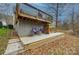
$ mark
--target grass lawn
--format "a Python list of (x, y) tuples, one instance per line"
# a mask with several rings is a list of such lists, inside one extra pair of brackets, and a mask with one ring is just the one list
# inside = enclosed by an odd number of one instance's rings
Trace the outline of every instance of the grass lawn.
[(8, 40), (9, 35), (7, 34), (11, 31), (9, 29), (5, 28), (0, 28), (0, 54), (3, 54), (4, 53), (7, 46)]

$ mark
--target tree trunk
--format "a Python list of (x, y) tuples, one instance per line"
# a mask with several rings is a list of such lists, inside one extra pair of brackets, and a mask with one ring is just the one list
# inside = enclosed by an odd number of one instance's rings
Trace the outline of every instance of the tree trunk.
[(56, 15), (56, 31), (58, 27), (58, 12), (59, 4), (57, 2), (57, 6)]

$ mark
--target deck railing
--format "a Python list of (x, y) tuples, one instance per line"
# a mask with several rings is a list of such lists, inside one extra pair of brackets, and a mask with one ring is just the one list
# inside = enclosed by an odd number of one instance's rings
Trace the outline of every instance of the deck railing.
[(52, 19), (52, 17), (47, 14), (46, 13), (39, 10), (40, 9), (35, 9), (35, 6), (34, 8), (26, 4), (20, 4), (20, 7), (19, 7), (22, 12), (31, 16), (32, 16), (45, 20), (51, 21)]

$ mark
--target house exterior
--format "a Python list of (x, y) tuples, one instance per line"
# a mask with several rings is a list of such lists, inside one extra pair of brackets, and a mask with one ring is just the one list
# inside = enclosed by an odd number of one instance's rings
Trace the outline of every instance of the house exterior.
[(17, 32), (19, 35), (20, 36), (27, 36), (32, 34), (32, 29), (35, 28), (42, 28), (43, 31), (41, 33), (49, 34), (51, 32), (50, 28), (52, 17), (48, 14), (34, 7), (29, 4), (16, 4), (16, 10), (15, 14), (14, 27)]
[(12, 25), (13, 25), (14, 20), (13, 22), (13, 16), (11, 16), (0, 13), (1, 18), (0, 16), (0, 22), (1, 22), (3, 26)]

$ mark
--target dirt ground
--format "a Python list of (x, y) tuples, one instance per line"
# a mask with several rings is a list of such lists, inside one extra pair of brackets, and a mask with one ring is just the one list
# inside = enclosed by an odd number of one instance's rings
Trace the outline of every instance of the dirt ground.
[[(38, 44), (38, 43), (35, 45), (30, 44), (32, 46), (32, 48), (29, 48), (27, 47), (28, 49), (22, 53), (18, 53), (23, 55), (78, 55), (79, 54), (79, 38), (71, 35), (65, 34), (63, 37), (56, 38), (56, 41), (55, 38), (52, 38), (52, 39), (46, 39), (50, 41), (44, 41)], [(36, 46), (36, 48), (33, 48), (34, 47)], [(36, 46), (36, 45), (39, 45), (39, 46)], [(47, 42), (47, 43), (46, 42)], [(34, 44), (34, 43), (33, 44)]]

